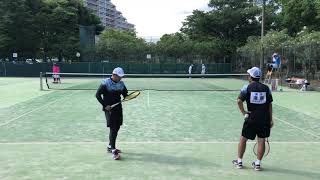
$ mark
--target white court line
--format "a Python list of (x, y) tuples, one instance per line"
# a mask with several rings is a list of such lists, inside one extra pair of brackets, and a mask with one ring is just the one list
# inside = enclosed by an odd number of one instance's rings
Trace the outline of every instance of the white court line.
[(148, 89), (147, 94), (147, 106), (149, 109), (150, 105), (150, 91)]
[[(301, 131), (307, 134), (317, 138), (320, 139), (320, 136), (313, 133), (305, 130), (296, 126), (292, 124), (287, 121), (281, 119), (273, 115), (274, 118), (288, 125)], [(236, 102), (235, 100), (225, 95), (221, 95), (227, 98), (232, 101)]]
[[(200, 142), (192, 141), (134, 141), (130, 142), (116, 142), (119, 144), (237, 144), (240, 142), (236, 141), (225, 141), (227, 142), (219, 141), (198, 141)], [(35, 142), (1, 142), (0, 145), (81, 145), (100, 144), (106, 144), (107, 142), (100, 141), (96, 141), (72, 142), (37, 142), (33, 141)], [(293, 142), (287, 141), (271, 141), (270, 144), (320, 144), (320, 140), (319, 142), (311, 141), (313, 142), (295, 141), (297, 142), (291, 141)], [(254, 141), (249, 141), (246, 143), (250, 144), (254, 144), (256, 142)]]
[(41, 106), (25, 113), (20, 115), (20, 116), (13, 118), (8, 121), (4, 123), (0, 124), (0, 127), (2, 127), (9, 124), (14, 121), (22, 117), (32, 113), (39, 110), (47, 107), (53, 104), (62, 99), (70, 96), (74, 94), (75, 92), (72, 93), (66, 96), (60, 97), (62, 98), (57, 98), (57, 99), (51, 102), (46, 104), (47, 105)]
[(290, 126), (299, 130), (312, 136), (320, 139), (320, 136), (305, 130), (294, 125), (284, 120), (280, 119), (276, 117), (274, 118)]

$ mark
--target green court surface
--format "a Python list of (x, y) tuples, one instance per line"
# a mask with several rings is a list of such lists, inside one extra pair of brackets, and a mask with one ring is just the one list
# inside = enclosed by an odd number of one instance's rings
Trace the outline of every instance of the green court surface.
[[(124, 112), (124, 124), (120, 130), (117, 146), (123, 151), (121, 161), (114, 161), (106, 151), (106, 144), (108, 132), (101, 107), (96, 100), (94, 90), (51, 90), (39, 91), (39, 78), (0, 78), (0, 180), (47, 180), (56, 179), (81, 180), (106, 179), (125, 180), (156, 179), (154, 180), (224, 179), (247, 180), (254, 179), (265, 180), (270, 179), (293, 180), (320, 180), (320, 113), (319, 109), (320, 93), (312, 92), (302, 92), (286, 89), (282, 92), (273, 92), (274, 102), (274, 120), (275, 124), (270, 138), (271, 144), (271, 152), (262, 162), (263, 171), (259, 172), (254, 171), (250, 165), (255, 158), (252, 151), (253, 141), (248, 144), (244, 160), (245, 169), (237, 170), (230, 162), (237, 157), (237, 143), (241, 131), (243, 120), (237, 108), (236, 101), (238, 92), (232, 89), (239, 89), (248, 82), (234, 79), (183, 79), (179, 78), (157, 79), (124, 79), (129, 89), (146, 86), (146, 89), (155, 89), (170, 85), (170, 88), (164, 88), (160, 91), (144, 90), (138, 98), (123, 104)], [(79, 86), (69, 82), (65, 82), (62, 78), (62, 84), (68, 87)], [(191, 88), (187, 91), (182, 91), (190, 86), (201, 89), (205, 91), (195, 91)], [(93, 85), (99, 87), (99, 81)], [(210, 88), (218, 90), (209, 91)]]

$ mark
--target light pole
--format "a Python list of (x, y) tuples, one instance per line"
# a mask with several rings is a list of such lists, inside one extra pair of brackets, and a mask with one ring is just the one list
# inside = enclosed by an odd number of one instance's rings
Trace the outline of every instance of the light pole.
[(264, 59), (264, 53), (263, 40), (264, 34), (265, 18), (265, 10), (266, 0), (261, 0), (263, 1), (262, 4), (262, 14), (261, 29), (261, 53), (260, 64), (260, 68), (262, 72), (263, 75)]

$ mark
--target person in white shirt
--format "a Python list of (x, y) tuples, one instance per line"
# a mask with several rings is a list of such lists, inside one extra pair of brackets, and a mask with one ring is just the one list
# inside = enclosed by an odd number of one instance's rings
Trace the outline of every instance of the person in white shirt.
[(303, 83), (301, 84), (303, 84), (301, 89), (299, 90), (304, 91), (308, 91), (308, 86), (311, 84), (307, 81), (309, 80), (304, 79), (306, 80), (303, 80)]
[[(190, 76), (192, 73), (193, 64), (192, 63), (189, 67), (188, 71)], [(192, 76), (188, 77), (191, 78), (191, 77)]]
[(206, 72), (206, 68), (204, 64), (202, 64), (201, 74), (204, 75)]

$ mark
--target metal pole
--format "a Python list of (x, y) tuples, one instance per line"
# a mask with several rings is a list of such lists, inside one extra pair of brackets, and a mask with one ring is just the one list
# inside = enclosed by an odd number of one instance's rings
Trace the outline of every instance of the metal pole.
[(310, 48), (309, 55), (310, 53), (309, 58), (309, 65), (307, 75), (308, 75), (308, 79), (307, 80), (309, 79), (309, 81), (311, 77), (309, 77), (309, 74), (312, 75), (311, 72), (312, 72), (311, 69), (311, 65), (312, 51), (312, 43), (310, 43), (310, 45), (309, 50)]
[(264, 59), (264, 52), (263, 41), (264, 33), (265, 17), (265, 8), (266, 0), (263, 0), (262, 9), (262, 15), (261, 30), (261, 55), (260, 64), (260, 68), (262, 72), (263, 75)]
[(44, 90), (43, 89), (43, 78), (42, 80), (43, 76), (43, 74), (44, 73), (40, 72), (40, 91)]
[(6, 78), (7, 75), (6, 62), (3, 62), (4, 70), (4, 75)]
[(293, 61), (293, 71), (291, 71), (295, 73), (296, 67), (296, 50), (294, 47), (294, 53), (293, 57), (294, 55), (293, 59), (294, 63)]
[(284, 54), (284, 50), (283, 43), (281, 46), (282, 50), (281, 59), (282, 57), (280, 65), (278, 72), (279, 74), (280, 87), (279, 91), (280, 90), (281, 93), (283, 91), (282, 86), (282, 80), (283, 82), (282, 77), (282, 62), (284, 59), (283, 60)]

